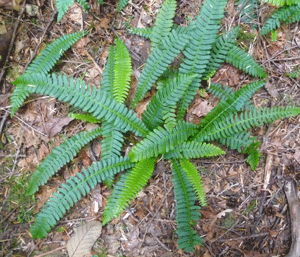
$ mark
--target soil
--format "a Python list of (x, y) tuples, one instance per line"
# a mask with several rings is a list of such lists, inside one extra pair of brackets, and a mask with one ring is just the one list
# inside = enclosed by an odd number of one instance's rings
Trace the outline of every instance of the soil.
[[(47, 200), (66, 179), (99, 158), (101, 150), (101, 140), (96, 140), (81, 150), (79, 154), (70, 164), (63, 168), (33, 197), (25, 196), (27, 182), (37, 166), (53, 148), (69, 137), (83, 130), (96, 126), (66, 117), (72, 107), (47, 96), (31, 95), (14, 116), (10, 117), (10, 96), (13, 90), (12, 82), (23, 73), (28, 64), (49, 43), (61, 36), (84, 29), (88, 29), (88, 35), (70, 48), (55, 67), (54, 71), (85, 80), (89, 84), (100, 85), (101, 77), (108, 53), (108, 49), (116, 37), (120, 37), (129, 49), (133, 64), (133, 84), (150, 52), (150, 44), (144, 38), (127, 33), (126, 26), (143, 27), (152, 26), (163, 0), (132, 0), (122, 12), (116, 13), (116, 1), (108, 1), (100, 7), (96, 1), (89, 1), (92, 9), (86, 14), (76, 2), (57, 24), (53, 0), (26, 0), (26, 9), (22, 1), (10, 1), (0, 0), (0, 54), (5, 58), (9, 54), (1, 84), (0, 97), (0, 126), (2, 130), (0, 141), (0, 256), (67, 256), (66, 245), (76, 227), (90, 220), (102, 220), (103, 209), (112, 190), (103, 184), (99, 185), (86, 197), (75, 205), (45, 239), (32, 240), (29, 230), (36, 214)], [(196, 230), (204, 240), (203, 246), (196, 248), (196, 252), (189, 254), (177, 249), (174, 196), (169, 163), (162, 161), (158, 162), (153, 175), (148, 184), (120, 217), (102, 228), (102, 232), (93, 248), (93, 254), (100, 256), (253, 256), (286, 256), (291, 244), (291, 223), (287, 199), (284, 193), (284, 184), (287, 179), (293, 179), (299, 186), (300, 178), (300, 148), (299, 117), (281, 120), (252, 131), (261, 142), (261, 158), (256, 171), (252, 171), (246, 161), (246, 156), (227, 149), (225, 155), (215, 158), (193, 160), (202, 175), (207, 196), (208, 206), (201, 209), (201, 218), (196, 225)], [(271, 41), (270, 35), (263, 37), (259, 35), (259, 29), (275, 8), (265, 2), (259, 10), (258, 18), (252, 22), (258, 26), (256, 30), (241, 20), (233, 1), (229, 0), (221, 32), (240, 24), (241, 28), (238, 43), (254, 57), (265, 69), (268, 74), (266, 86), (252, 97), (256, 107), (269, 106), (300, 105), (299, 78), (292, 78), (286, 75), (299, 68), (300, 38), (299, 22), (279, 28), (276, 42)], [(215, 75), (213, 81), (237, 89), (254, 79), (230, 65), (224, 64)], [(217, 103), (217, 99), (206, 93), (200, 92), (189, 108), (186, 119), (196, 123)], [(198, 14), (202, 0), (178, 0), (175, 23), (185, 25)], [(136, 111), (140, 114), (144, 107), (142, 103)], [(8, 45), (13, 40), (11, 53)], [(5, 62), (1, 61), (1, 71)]]

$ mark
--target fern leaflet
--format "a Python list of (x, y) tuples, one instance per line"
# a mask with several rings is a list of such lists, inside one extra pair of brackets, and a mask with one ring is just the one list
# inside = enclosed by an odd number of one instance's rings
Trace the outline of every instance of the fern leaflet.
[(57, 21), (58, 22), (60, 21), (62, 17), (71, 6), (74, 2), (76, 0), (56, 0), (56, 6), (58, 14)]
[(116, 158), (106, 161), (102, 161), (95, 163), (87, 168), (82, 170), (82, 172), (77, 174), (66, 181), (58, 190), (47, 202), (43, 207), (40, 213), (39, 213), (31, 230), (32, 238), (41, 238), (46, 236), (48, 232), (66, 212), (72, 206), (84, 196), (85, 196), (99, 183), (121, 171), (128, 169), (134, 166), (135, 164), (129, 161), (128, 158)]
[(127, 5), (128, 1), (129, 0), (119, 0), (118, 3), (117, 10), (116, 8), (117, 12), (119, 12)]
[(252, 56), (242, 50), (238, 47), (234, 45), (229, 51), (227, 55), (225, 60), (229, 63), (255, 77), (261, 78), (265, 78), (268, 76), (267, 75), (262, 67), (257, 63), (255, 61)]
[(154, 164), (157, 158), (149, 158), (151, 159), (146, 159), (139, 162), (136, 165), (133, 169), (127, 172), (128, 174), (125, 175), (125, 179), (121, 179), (116, 185), (113, 192), (108, 201), (105, 209), (103, 215), (103, 224), (108, 223), (111, 219), (120, 215), (120, 214), (130, 202), (147, 183), (151, 176), (154, 169)]
[(194, 245), (201, 245), (202, 240), (197, 234), (193, 227), (195, 223), (200, 217), (200, 213), (199, 211), (200, 207), (195, 205), (197, 198), (192, 185), (183, 169), (180, 165), (177, 160), (171, 160), (172, 168), (173, 180), (176, 204), (176, 211), (177, 231), (179, 248), (183, 249), (189, 252), (194, 251)]
[(68, 113), (68, 117), (71, 118), (79, 120), (84, 121), (91, 123), (99, 123), (102, 121), (98, 119), (89, 114), (75, 113)]
[(53, 74), (52, 76), (43, 74), (38, 74), (26, 75), (26, 74), (22, 76), (22, 83), (29, 86), (25, 87), (32, 93), (46, 94), (55, 97), (61, 101), (68, 102), (75, 107), (82, 109), (84, 111), (91, 113), (96, 118), (101, 120), (104, 116), (107, 121), (114, 123), (113, 124), (122, 131), (126, 131), (130, 130), (141, 136), (144, 136), (148, 134), (148, 130), (144, 124), (137, 117), (135, 113), (124, 105), (115, 101), (104, 91), (95, 87), (91, 88), (88, 84), (87, 87), (84, 82), (79, 79), (75, 83), (73, 79), (69, 79), (65, 76), (57, 76)]
[(88, 12), (90, 8), (90, 7), (86, 0), (76, 0), (76, 2), (77, 2), (81, 5), (85, 12)]
[(275, 5), (289, 5), (298, 4), (299, 2), (299, 0), (265, 0), (263, 1), (268, 2)]
[(111, 97), (113, 97), (114, 94), (113, 89), (114, 81), (115, 63), (115, 52), (116, 50), (114, 46), (110, 46), (106, 65), (104, 70), (102, 76), (101, 88), (107, 92), (108, 92)]
[(173, 149), (178, 145), (184, 142), (189, 137), (193, 135), (197, 132), (197, 126), (191, 123), (179, 122), (176, 127), (171, 133), (169, 130), (159, 127), (150, 132), (149, 135), (135, 146), (132, 149), (129, 153), (129, 158), (133, 161), (137, 161), (145, 159), (163, 154)]
[(204, 189), (203, 182), (201, 176), (198, 171), (192, 163), (187, 159), (181, 159), (180, 162), (180, 164), (183, 169), (186, 173), (190, 181), (193, 186), (197, 196), (198, 200), (202, 207), (207, 205), (205, 192)]
[(148, 39), (151, 39), (153, 33), (153, 29), (152, 27), (142, 28), (138, 28), (130, 27), (132, 28), (128, 28), (127, 30), (129, 33), (137, 35), (142, 36)]
[(247, 161), (252, 169), (252, 170), (256, 170), (256, 168), (258, 164), (260, 155), (258, 148), (260, 144), (260, 142), (254, 142), (246, 148), (244, 152), (246, 154), (248, 154)]

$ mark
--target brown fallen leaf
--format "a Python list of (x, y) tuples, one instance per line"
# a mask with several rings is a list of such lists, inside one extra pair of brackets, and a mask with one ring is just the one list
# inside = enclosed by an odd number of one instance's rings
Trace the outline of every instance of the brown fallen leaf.
[(84, 225), (74, 228), (75, 233), (70, 239), (67, 244), (67, 250), (70, 257), (79, 257), (90, 256), (91, 254), (91, 250), (95, 242), (98, 238), (100, 235), (102, 230), (102, 226), (101, 222), (97, 221), (90, 221)]

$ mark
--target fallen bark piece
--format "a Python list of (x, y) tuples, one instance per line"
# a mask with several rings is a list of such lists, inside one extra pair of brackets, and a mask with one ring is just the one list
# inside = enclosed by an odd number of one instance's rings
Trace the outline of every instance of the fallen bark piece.
[(290, 179), (286, 181), (284, 189), (288, 202), (290, 212), (291, 224), (291, 231), (292, 241), (289, 253), (285, 256), (288, 257), (300, 257), (300, 207), (300, 203), (299, 199), (297, 195), (295, 184), (293, 180), (291, 179)]

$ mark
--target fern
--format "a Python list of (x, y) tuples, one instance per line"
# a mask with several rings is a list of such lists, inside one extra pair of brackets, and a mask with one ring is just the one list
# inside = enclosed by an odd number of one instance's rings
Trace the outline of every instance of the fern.
[(88, 12), (90, 8), (90, 7), (86, 0), (76, 0), (76, 2), (77, 2), (81, 5), (85, 12)]
[(202, 207), (207, 205), (204, 188), (203, 183), (201, 176), (198, 171), (191, 162), (187, 159), (181, 159), (180, 162), (180, 164), (182, 168), (186, 173), (197, 195), (198, 200)]
[[(59, 59), (69, 47), (81, 38), (81, 37), (85, 35), (85, 32), (77, 32), (72, 34), (66, 35), (56, 40), (52, 43), (47, 46), (35, 60), (31, 63), (27, 69), (25, 74), (42, 73), (48, 73), (53, 67)], [(11, 97), (11, 117), (16, 112), (30, 93), (25, 89), (26, 87), (22, 82), (22, 76), (13, 81), (16, 87)]]
[(118, 1), (117, 12), (119, 12), (127, 5), (128, 1), (129, 0), (120, 0)]
[(146, 111), (143, 114), (143, 121), (149, 129), (152, 129), (163, 123), (164, 112), (169, 112), (170, 108), (177, 104), (186, 88), (190, 85), (192, 81), (198, 75), (190, 75), (188, 76), (184, 74), (171, 79), (167, 80), (164, 86), (158, 92), (153, 98), (147, 107)]
[(173, 60), (180, 52), (185, 46), (188, 42), (189, 36), (183, 34), (179, 34), (173, 29), (168, 36), (164, 38), (163, 42), (161, 43), (164, 47), (163, 51), (159, 48), (154, 48), (147, 60), (145, 67), (140, 77), (139, 81), (137, 85), (137, 89), (131, 106), (135, 107), (138, 102), (142, 99), (144, 95), (152, 86), (158, 78), (166, 70), (168, 66)]
[(75, 113), (70, 113), (69, 112), (68, 117), (71, 118), (79, 120), (84, 121), (91, 123), (99, 123), (102, 121), (96, 118), (91, 115), (87, 114)]
[(299, 0), (265, 0), (263, 1), (268, 2), (275, 5), (291, 5), (299, 3)]
[(158, 46), (161, 46), (162, 44), (163, 39), (169, 34), (173, 25), (173, 20), (175, 15), (176, 5), (177, 5), (176, 0), (166, 0), (162, 5), (162, 7), (160, 11), (157, 16), (154, 27), (153, 28), (151, 39), (152, 47), (154, 48)]
[(56, 7), (58, 14), (57, 18), (57, 22), (61, 22), (60, 21), (63, 16), (71, 6), (74, 2), (76, 0), (56, 0)]
[(271, 18), (269, 18), (262, 28), (261, 31), (261, 35), (265, 35), (269, 32), (279, 27), (280, 27), (280, 22), (284, 22), (288, 24), (295, 22), (300, 20), (300, 4), (296, 5), (288, 6), (284, 6), (280, 8), (272, 14)]
[(256, 63), (252, 56), (242, 50), (236, 46), (234, 45), (229, 51), (226, 57), (226, 62), (230, 63), (249, 74), (255, 77), (261, 78), (265, 78), (268, 76), (260, 65)]
[(173, 149), (167, 152), (164, 156), (165, 159), (173, 159), (177, 158), (181, 159), (184, 158), (188, 159), (195, 158), (208, 157), (217, 156), (225, 153), (223, 150), (218, 147), (211, 144), (201, 143), (199, 143), (194, 141), (192, 142), (185, 142), (177, 146)]
[(153, 33), (153, 29), (152, 27), (142, 28), (138, 28), (130, 27), (132, 28), (128, 28), (127, 30), (129, 33), (137, 35), (142, 36), (148, 39), (151, 39)]
[(252, 169), (252, 170), (256, 170), (256, 168), (258, 164), (260, 155), (258, 148), (260, 144), (260, 142), (254, 142), (246, 148), (244, 152), (246, 154), (248, 154), (247, 161)]
[(57, 193), (47, 201), (38, 215), (32, 228), (31, 231), (33, 238), (41, 238), (46, 236), (48, 232), (66, 212), (71, 207), (84, 196), (85, 196), (99, 183), (121, 171), (128, 169), (135, 165), (127, 159), (129, 158), (117, 158), (115, 159), (111, 159), (107, 161), (102, 161), (95, 163), (87, 168), (82, 170), (82, 172), (77, 174), (69, 179), (59, 188)]
[(107, 223), (113, 218), (119, 216), (128, 204), (132, 198), (134, 198), (138, 193), (147, 183), (151, 176), (154, 169), (155, 158), (149, 158), (151, 159), (146, 159), (139, 162), (136, 165), (132, 170), (128, 171), (128, 176), (127, 173), (125, 179), (119, 181), (115, 187), (114, 191), (109, 199), (103, 214), (103, 224)]
[(240, 0), (235, 4), (239, 7), (237, 8), (240, 13), (240, 17), (241, 21), (247, 24), (250, 24), (251, 27), (255, 29), (257, 28), (257, 25), (255, 21), (256, 20), (258, 19), (258, 15), (257, 14), (259, 10), (260, 6), (260, 1), (258, 0)]
[(178, 108), (178, 120), (182, 119), (187, 108), (190, 103), (194, 97), (197, 91), (200, 86), (200, 82), (210, 61), (212, 45), (216, 42), (221, 21), (224, 15), (224, 9), (227, 1), (223, 0), (206, 0), (203, 5), (199, 16), (197, 16), (197, 21), (195, 24), (195, 28), (191, 33), (191, 39), (189, 43), (185, 49), (183, 53), (185, 57), (179, 71), (180, 73), (189, 74), (196, 73), (200, 76), (194, 80), (190, 87), (185, 91)]
[(226, 58), (227, 53), (234, 44), (239, 28), (240, 27), (235, 27), (235, 28), (229, 31), (222, 36), (218, 37), (218, 38), (212, 49), (212, 51), (210, 63), (204, 76), (205, 77), (209, 76), (209, 74), (214, 74), (219, 68)]
[(219, 121), (215, 123), (213, 128), (205, 133), (199, 132), (195, 137), (198, 142), (202, 142), (204, 140), (209, 141), (226, 137), (229, 137), (235, 134), (246, 130), (252, 127), (257, 127), (274, 121), (280, 119), (287, 117), (295, 116), (300, 113), (300, 108), (296, 107), (275, 107), (273, 108), (265, 108), (249, 110), (241, 113), (242, 114), (231, 113)]
[(114, 46), (110, 46), (106, 65), (104, 70), (102, 76), (101, 88), (107, 92), (112, 98), (114, 94), (113, 86), (114, 84), (115, 70), (115, 52), (116, 50)]
[(84, 131), (70, 138), (63, 143), (53, 149), (51, 155), (50, 153), (37, 168), (31, 177), (29, 184), (27, 188), (27, 194), (33, 194), (38, 191), (38, 187), (45, 184), (52, 175), (53, 175), (67, 163), (73, 159), (78, 153), (81, 148), (86, 144), (91, 141), (95, 138), (102, 134), (102, 129), (96, 128), (98, 129), (93, 130), (89, 132)]
[(200, 212), (198, 211), (201, 207), (194, 205), (197, 198), (192, 185), (183, 169), (180, 165), (177, 160), (171, 160), (172, 168), (173, 180), (175, 196), (176, 204), (176, 219), (177, 223), (178, 247), (185, 250), (189, 252), (194, 251), (194, 245), (201, 245), (202, 240), (197, 234), (193, 227), (195, 223), (200, 217)]
[(132, 130), (138, 135), (144, 136), (148, 134), (148, 130), (144, 124), (137, 118), (135, 114), (124, 105), (115, 101), (115, 100), (109, 97), (106, 92), (95, 87), (86, 86), (84, 82), (79, 80), (75, 82), (71, 79), (70, 81), (66, 76), (62, 76), (39, 74), (30, 75), (26, 74), (22, 76), (22, 84), (29, 85), (25, 88), (32, 93), (36, 93), (49, 95), (55, 97), (59, 100), (66, 102), (70, 102), (70, 104), (92, 114), (96, 118), (101, 120), (104, 116), (107, 121), (112, 122), (118, 128), (124, 131)]
[(185, 141), (191, 136), (197, 132), (197, 126), (191, 123), (179, 122), (174, 130), (171, 132), (161, 127), (158, 127), (148, 134), (149, 135), (138, 144), (132, 148), (132, 149), (129, 153), (129, 158), (133, 161), (138, 161), (160, 155), (166, 153)]
[(114, 71), (114, 76), (113, 93), (115, 100), (121, 103), (123, 103), (128, 94), (129, 88), (130, 77), (132, 72), (131, 63), (131, 59), (128, 51), (126, 47), (123, 42), (119, 39), (116, 39), (116, 49), (114, 57), (114, 62), (115, 66)]
[(209, 112), (205, 118), (203, 118), (200, 125), (201, 129), (197, 136), (199, 141), (199, 137), (204, 139), (206, 134), (210, 131), (211, 132), (214, 128), (216, 123), (223, 120), (228, 114), (240, 111), (244, 106), (246, 102), (253, 94), (255, 92), (264, 85), (265, 82), (259, 81), (257, 82), (251, 83), (240, 89), (233, 94), (228, 96), (228, 97), (221, 101), (219, 103), (213, 110)]

